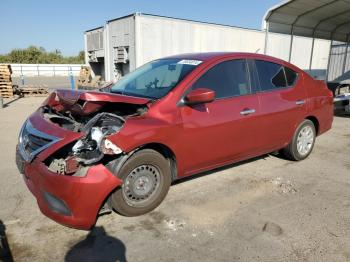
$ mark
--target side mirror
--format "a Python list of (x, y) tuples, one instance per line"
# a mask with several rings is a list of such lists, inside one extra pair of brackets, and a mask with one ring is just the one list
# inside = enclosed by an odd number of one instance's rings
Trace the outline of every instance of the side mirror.
[(190, 105), (205, 103), (207, 103), (211, 102), (215, 100), (215, 91), (205, 88), (200, 88), (193, 90), (188, 93), (185, 98), (185, 104)]

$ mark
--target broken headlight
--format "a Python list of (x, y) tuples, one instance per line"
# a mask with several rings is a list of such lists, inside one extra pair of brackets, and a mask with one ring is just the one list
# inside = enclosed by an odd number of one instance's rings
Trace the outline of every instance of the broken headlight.
[(106, 138), (108, 136), (118, 132), (122, 127), (124, 123), (124, 119), (114, 114), (110, 113), (100, 113), (91, 119), (84, 127), (84, 131), (87, 135), (83, 138), (77, 141), (72, 148), (73, 155), (76, 157), (77, 161), (82, 163), (86, 165), (91, 164), (97, 162), (103, 158), (104, 154), (119, 154), (123, 151), (119, 147)]

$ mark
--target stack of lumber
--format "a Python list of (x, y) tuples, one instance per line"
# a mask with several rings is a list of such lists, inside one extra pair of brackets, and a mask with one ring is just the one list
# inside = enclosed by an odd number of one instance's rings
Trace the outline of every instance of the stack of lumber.
[(100, 86), (102, 82), (101, 81), (101, 77), (100, 75), (96, 75), (90, 82), (80, 85), (78, 85), (78, 89), (82, 89), (89, 90), (98, 89)]
[(91, 75), (91, 68), (87, 66), (82, 66), (80, 70), (79, 76), (78, 79), (78, 86), (83, 86), (90, 82), (92, 78)]
[(80, 71), (78, 79), (77, 84), (78, 89), (84, 89), (88, 90), (95, 89), (99, 88), (102, 82), (101, 81), (101, 76), (99, 75), (94, 76), (96, 77), (92, 77), (91, 72), (91, 68), (87, 66), (82, 66)]
[(11, 66), (7, 64), (0, 64), (0, 96), (2, 96), (4, 98), (12, 98), (13, 96), (13, 92), (11, 75), (12, 73)]

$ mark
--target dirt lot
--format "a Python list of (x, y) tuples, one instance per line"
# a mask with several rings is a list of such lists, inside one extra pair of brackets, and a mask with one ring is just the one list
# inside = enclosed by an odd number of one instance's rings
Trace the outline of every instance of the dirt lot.
[(0, 172), (0, 218), (6, 226), (6, 232), (12, 255), (16, 261), (97, 261), (286, 261), (350, 261), (350, 118), (336, 116), (332, 130), (317, 139), (314, 151), (307, 160), (300, 162), (290, 162), (276, 156), (268, 155), (179, 182), (172, 186), (166, 199), (159, 208), (149, 214), (134, 218), (127, 218), (114, 214), (100, 217), (94, 230), (90, 232), (71, 229), (59, 225), (42, 215), (37, 207), (34, 197), (30, 194), (16, 168), (14, 155), (18, 132), (24, 119), (42, 102), (43, 98), (26, 98), (13, 102), (0, 111), (0, 157), (1, 161)]

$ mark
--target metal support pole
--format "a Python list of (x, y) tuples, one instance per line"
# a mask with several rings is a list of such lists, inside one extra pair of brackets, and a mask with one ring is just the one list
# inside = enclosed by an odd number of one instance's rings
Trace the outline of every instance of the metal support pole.
[(293, 33), (293, 29), (292, 27), (291, 34), (291, 38), (290, 42), (289, 55), (288, 62), (291, 62), (292, 52), (293, 44), (294, 34), (293, 36), (294, 31)]
[(24, 66), (20, 65), (21, 75), (21, 83), (23, 87), (25, 84), (23, 72), (23, 67)]
[(331, 56), (332, 52), (331, 54), (332, 50), (333, 40), (331, 40), (329, 53), (327, 65), (327, 68), (325, 81), (328, 82), (329, 67), (330, 63)]
[(68, 67), (70, 68), (69, 74), (70, 78), (70, 82), (72, 91), (76, 90), (75, 89), (75, 85), (74, 78), (72, 70), (72, 67)]
[(25, 75), (21, 74), (21, 83), (23, 87), (25, 84), (24, 76)]
[(264, 52), (265, 56), (267, 53), (268, 37), (269, 35), (269, 22), (266, 22), (266, 26), (265, 37)]
[(312, 66), (313, 56), (314, 50), (314, 46), (315, 38), (313, 37), (312, 39), (312, 43), (311, 52), (309, 66), (309, 70), (311, 73)]

